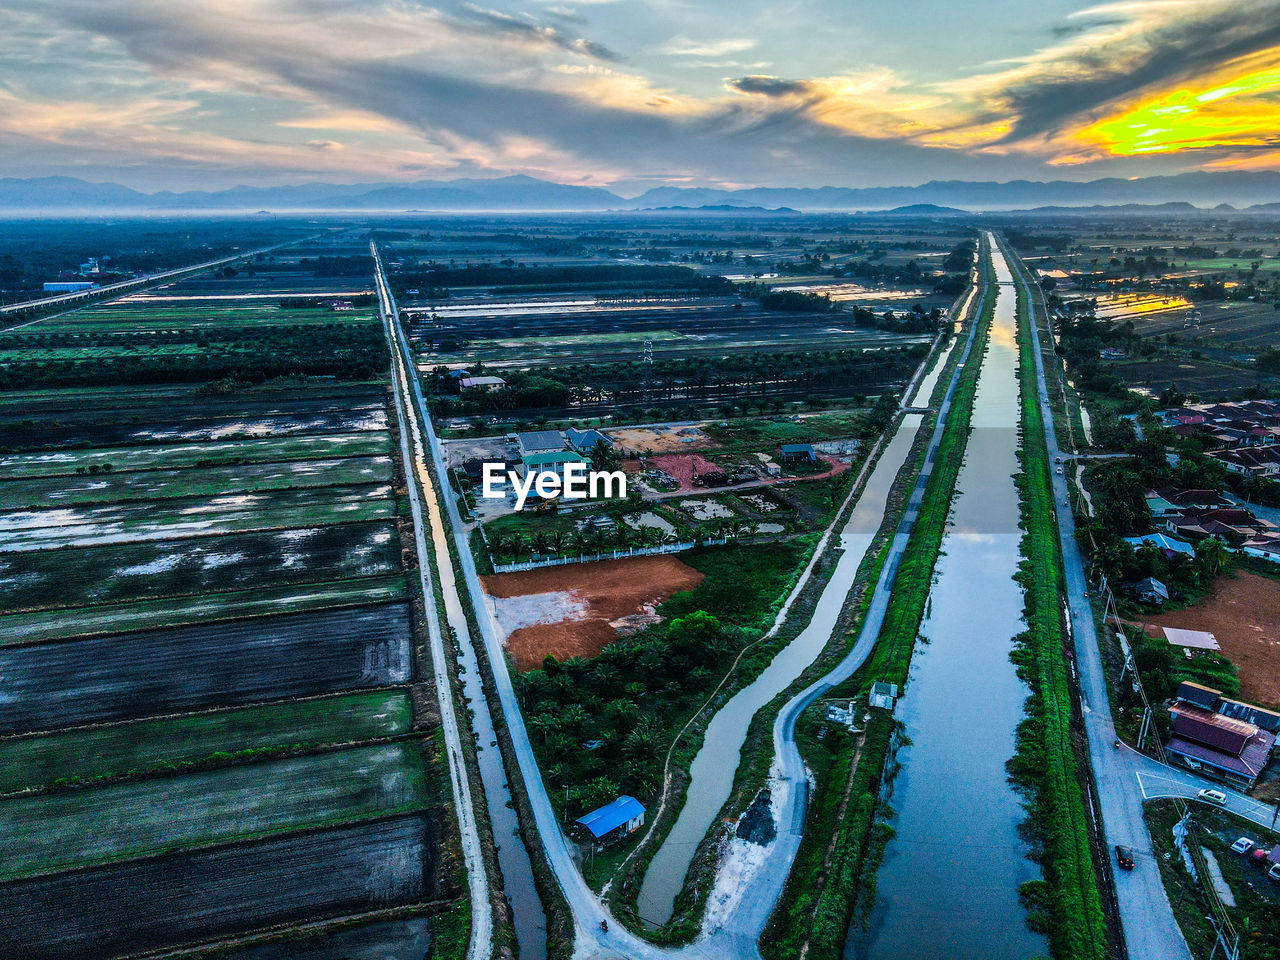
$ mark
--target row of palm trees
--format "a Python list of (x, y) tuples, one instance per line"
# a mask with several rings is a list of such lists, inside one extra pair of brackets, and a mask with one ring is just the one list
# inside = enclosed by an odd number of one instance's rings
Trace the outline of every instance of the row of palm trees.
[[(582, 556), (635, 548), (649, 548), (674, 542), (678, 539), (674, 532), (647, 526), (632, 527), (622, 522), (609, 529), (590, 528), (571, 532), (563, 530), (538, 531), (530, 535), (499, 530), (486, 533), (493, 560), (500, 562), (505, 559), (512, 562), (530, 558), (544, 558), (574, 555)], [(702, 525), (699, 535), (705, 539), (737, 539), (755, 532), (755, 523), (740, 517), (715, 518)]]

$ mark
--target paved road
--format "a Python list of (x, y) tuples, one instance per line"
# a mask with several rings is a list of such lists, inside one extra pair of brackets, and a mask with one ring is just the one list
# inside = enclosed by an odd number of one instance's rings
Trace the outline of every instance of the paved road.
[[(1154, 861), (1151, 840), (1143, 818), (1143, 796), (1137, 774), (1169, 769), (1134, 751), (1114, 748), (1115, 735), (1093, 613), (1087, 593), (1083, 559), (1076, 540), (1073, 513), (1064, 505), (1068, 500), (1067, 477), (1051, 470), (1051, 480), (1058, 511), (1058, 524), (1081, 698), (1091, 763), (1099, 795), (1102, 823), (1107, 845), (1123, 844), (1134, 850), (1137, 868), (1131, 871), (1114, 871), (1123, 935), (1131, 960), (1189, 960), (1192, 956), (1177, 924)], [(1034, 351), (1038, 395), (1043, 415), (1050, 462), (1066, 453), (1059, 450), (1040, 349)], [(1032, 296), (1015, 254), (1005, 251), (1024, 296)], [(1038, 300), (1030, 300), (1038, 337), (1044, 312)]]
[[(425, 413), (406, 401), (411, 395), (409, 384), (418, 382), (412, 364), (406, 364), (402, 353), (395, 348), (399, 338), (394, 304), (379, 263), (376, 271), (381, 319), (392, 350), (392, 378), (400, 437), (401, 454), (405, 471), (419, 562), (419, 572), (429, 634), (432, 665), (463, 852), (467, 868), (472, 915), (468, 960), (487, 960), (493, 947), (493, 922), (488, 879), (462, 749), (443, 640), (436, 609), (434, 588), (430, 575), (429, 559), (434, 553), (442, 581), (452, 583), (453, 575), (433, 486), (424, 465), (426, 453), (422, 429)], [(450, 623), (462, 611), (449, 604)], [(429, 522), (424, 516), (422, 499), (428, 500)], [(420, 498), (418, 488), (420, 482), (424, 496)]]
[(283, 243), (239, 253), (235, 255), (102, 286), (89, 290), (64, 294), (0, 306), (0, 315), (21, 315), (34, 310), (60, 306), (72, 306), (101, 299), (109, 299), (165, 281), (179, 278), (185, 275), (210, 269), (281, 248), (302, 241), (288, 241)]

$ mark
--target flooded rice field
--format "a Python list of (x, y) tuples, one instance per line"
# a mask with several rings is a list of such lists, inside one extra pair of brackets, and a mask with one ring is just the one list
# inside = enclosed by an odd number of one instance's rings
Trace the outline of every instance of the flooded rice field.
[(156, 714), (403, 683), (411, 679), (412, 643), (408, 609), (403, 603), (379, 606), (244, 620), (35, 645), (0, 647), (0, 675), (6, 679), (0, 703), (0, 731), (8, 733), (56, 728)]
[(389, 573), (400, 570), (400, 549), (396, 528), (392, 522), (380, 521), (227, 535), (18, 552), (0, 552), (0, 610), (88, 604), (199, 593), (285, 582), (329, 581)]
[[(166, 947), (272, 924), (294, 922), (435, 898), (441, 894), (437, 858), (441, 831), (434, 815), (390, 818), (372, 824), (315, 831), (283, 838), (213, 848), (0, 885), (0, 955), (28, 960), (77, 960)], [(350, 959), (402, 960), (399, 954), (353, 952)], [(310, 957), (308, 953), (295, 953), (291, 944), (287, 957)], [(266, 960), (249, 951), (242, 960)]]
[(1019, 411), (1015, 303), (1010, 271), (997, 250), (993, 258), (1001, 286), (976, 395), (969, 441), (921, 632), (927, 641), (917, 646), (898, 713), (907, 737), (896, 753), (897, 773), (886, 783), (886, 803), (896, 811), (867, 931), (853, 930), (846, 947), (847, 960), (916, 960), (945, 943), (947, 956), (959, 960), (1027, 960), (1047, 953), (1046, 940), (1028, 930), (1017, 887), (1039, 874), (1018, 831), (1025, 812), (1005, 773), (1028, 692), (1009, 659), (1014, 636), (1022, 631), (1023, 592), (1013, 578), (1019, 562), (1020, 518), (1016, 486)]
[(858, 569), (883, 521), (891, 487), (908, 454), (921, 419), (919, 415), (907, 415), (881, 454), (846, 524), (840, 531), (841, 554), (805, 628), (777, 654), (756, 680), (733, 696), (711, 719), (702, 744), (690, 768), (690, 781), (679, 817), (648, 867), (637, 902), (640, 916), (655, 927), (668, 921), (695, 853), (729, 796), (748, 728), (755, 715), (786, 688), (813, 662), (830, 638), (856, 578)]

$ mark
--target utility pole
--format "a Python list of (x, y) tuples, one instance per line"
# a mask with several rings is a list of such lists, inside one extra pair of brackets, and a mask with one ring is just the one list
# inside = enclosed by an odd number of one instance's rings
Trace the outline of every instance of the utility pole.
[(1239, 934), (1236, 933), (1232, 942), (1228, 944), (1224, 930), (1215, 918), (1208, 916), (1206, 918), (1214, 928), (1215, 934), (1215, 942), (1208, 960), (1214, 960), (1221, 945), (1225, 960), (1239, 960)]

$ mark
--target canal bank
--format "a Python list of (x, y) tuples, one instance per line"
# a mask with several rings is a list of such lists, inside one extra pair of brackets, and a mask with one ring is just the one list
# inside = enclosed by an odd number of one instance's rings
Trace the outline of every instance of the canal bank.
[(1019, 501), (1016, 487), (1019, 410), (1016, 306), (1010, 269), (997, 247), (991, 253), (999, 292), (974, 400), (968, 444), (956, 483), (955, 494), (907, 683), (897, 714), (902, 729), (884, 786), (882, 801), (896, 812), (876, 884), (876, 898), (865, 929), (855, 926), (846, 943), (846, 960), (910, 960), (933, 955), (942, 943), (949, 957), (988, 960), (1021, 960), (1046, 953), (1045, 940), (1027, 927), (1018, 887), (1040, 875), (1019, 832), (1024, 813), (1021, 799), (1008, 782), (1005, 765), (1015, 752), (1015, 737), (1029, 691), (1010, 660), (1015, 638), (1024, 628), (1022, 591), (1015, 579), (1020, 561)]

